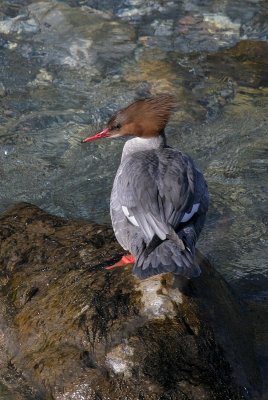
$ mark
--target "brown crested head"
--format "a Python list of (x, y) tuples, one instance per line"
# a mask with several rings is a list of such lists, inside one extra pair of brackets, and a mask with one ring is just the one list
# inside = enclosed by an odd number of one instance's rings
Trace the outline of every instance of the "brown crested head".
[(174, 97), (169, 94), (161, 94), (154, 97), (137, 100), (125, 108), (117, 112), (108, 122), (107, 127), (109, 130), (111, 137), (130, 135), (132, 136), (147, 137), (159, 136), (163, 131), (172, 113), (175, 110), (176, 104)]
[(169, 94), (160, 94), (156, 96), (135, 101), (112, 116), (107, 125), (102, 131), (93, 136), (84, 139), (83, 142), (88, 142), (105, 137), (136, 136), (147, 138), (157, 136), (163, 133), (166, 125), (171, 115), (175, 110), (176, 102), (173, 96)]

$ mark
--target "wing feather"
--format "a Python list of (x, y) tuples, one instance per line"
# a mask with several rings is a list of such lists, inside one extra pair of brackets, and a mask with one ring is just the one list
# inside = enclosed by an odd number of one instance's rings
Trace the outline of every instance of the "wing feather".
[[(129, 225), (128, 235), (131, 229), (138, 230), (142, 233), (144, 241), (148, 244), (156, 234), (161, 240), (165, 240), (171, 228), (176, 229), (182, 220), (185, 213), (190, 214), (195, 202), (199, 201), (199, 194), (202, 190), (200, 183), (196, 192), (196, 184), (197, 170), (191, 158), (186, 155), (171, 148), (159, 148), (140, 152), (127, 156), (120, 166), (114, 184), (111, 201), (111, 210), (113, 226), (117, 224), (118, 213), (122, 212), (122, 207), (126, 207), (130, 215), (134, 217), (138, 225), (130, 228), (131, 221), (129, 221), (125, 215), (125, 229), (124, 233)], [(126, 240), (121, 237), (121, 241)]]

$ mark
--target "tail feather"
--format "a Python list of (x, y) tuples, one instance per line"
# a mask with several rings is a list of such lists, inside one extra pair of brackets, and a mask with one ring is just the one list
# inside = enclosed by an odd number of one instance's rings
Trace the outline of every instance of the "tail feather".
[(133, 274), (142, 279), (165, 272), (170, 272), (190, 278), (199, 276), (201, 272), (200, 268), (195, 261), (194, 256), (194, 252), (189, 251), (187, 247), (183, 246), (176, 238), (176, 241), (171, 238), (160, 242), (160, 244), (149, 252), (144, 248), (136, 259), (133, 269)]

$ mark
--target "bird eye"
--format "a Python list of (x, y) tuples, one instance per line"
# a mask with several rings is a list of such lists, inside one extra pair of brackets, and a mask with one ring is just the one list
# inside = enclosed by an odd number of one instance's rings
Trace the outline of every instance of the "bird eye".
[(119, 130), (121, 128), (121, 124), (118, 123), (118, 124), (112, 126), (112, 130)]

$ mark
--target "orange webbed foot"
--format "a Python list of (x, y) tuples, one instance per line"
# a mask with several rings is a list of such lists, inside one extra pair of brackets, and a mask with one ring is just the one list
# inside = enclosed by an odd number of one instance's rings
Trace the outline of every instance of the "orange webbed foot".
[(127, 254), (129, 255), (124, 255), (118, 262), (110, 266), (105, 267), (106, 270), (110, 270), (115, 268), (118, 267), (124, 267), (125, 265), (132, 264), (135, 262), (135, 259), (133, 255), (131, 254)]

